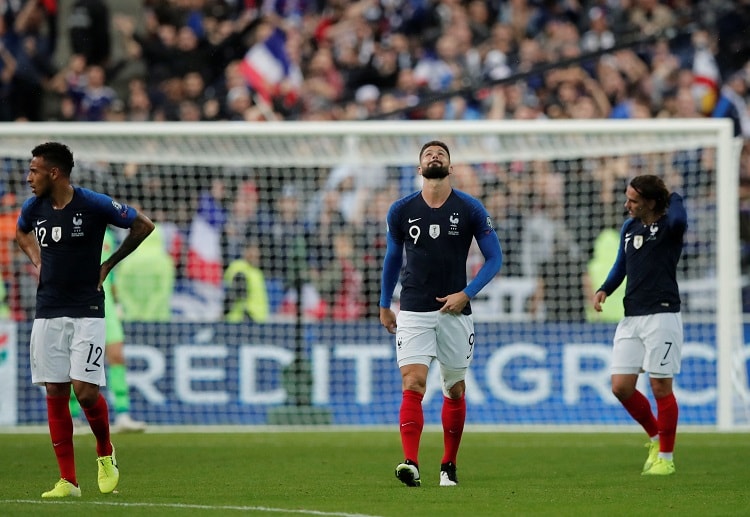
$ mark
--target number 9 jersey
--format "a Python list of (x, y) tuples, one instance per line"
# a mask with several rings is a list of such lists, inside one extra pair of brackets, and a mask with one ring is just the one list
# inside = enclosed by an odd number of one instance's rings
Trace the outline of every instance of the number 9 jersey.
[[(405, 250), (406, 264), (401, 277), (400, 310), (426, 312), (439, 310), (443, 304), (435, 299), (464, 290), (471, 299), (495, 275), (502, 261), (502, 254), (498, 238), (489, 214), (479, 201), (466, 193), (454, 189), (443, 205), (437, 208), (429, 207), (419, 191), (397, 201), (391, 206), (387, 218), (388, 227), (387, 236), (389, 250), (399, 250), (398, 257), (386, 256), (380, 306), (390, 307), (390, 297), (397, 278), (389, 278), (395, 268), (388, 263), (391, 258), (399, 260), (402, 249)], [(483, 268), (471, 284), (467, 286), (466, 264), (471, 243), (474, 238), (490, 264), (487, 269)], [(468, 303), (463, 311), (465, 315), (471, 314), (471, 307)]]

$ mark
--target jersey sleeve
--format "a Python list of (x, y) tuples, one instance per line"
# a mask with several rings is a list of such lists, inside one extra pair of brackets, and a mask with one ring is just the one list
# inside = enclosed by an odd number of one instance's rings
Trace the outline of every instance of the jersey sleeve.
[(33, 230), (33, 227), (31, 219), (31, 208), (36, 198), (31, 197), (27, 199), (23, 204), (19, 213), (19, 216), (17, 221), (17, 225), (20, 230), (25, 233), (28, 233)]
[(137, 210), (129, 205), (123, 204), (104, 194), (85, 189), (80, 189), (82, 193), (95, 208), (104, 215), (108, 223), (120, 228), (130, 228), (137, 217)]
[(386, 250), (384, 259), (381, 283), (381, 293), (379, 306), (385, 308), (389, 308), (391, 304), (391, 300), (396, 286), (403, 261), (403, 239), (398, 229), (398, 219), (396, 206), (392, 206), (387, 217), (386, 240)]
[(503, 256), (499, 240), (491, 218), (489, 214), (482, 204), (477, 200), (475, 200), (472, 209), (472, 216), (475, 229), (474, 236), (481, 251), (484, 257), (485, 261), (475, 277), (464, 290), (469, 298), (474, 298), (479, 292), (483, 288), (494, 278), (501, 269)]
[(674, 192), (670, 194), (669, 201), (669, 207), (667, 213), (668, 227), (681, 236), (687, 230), (687, 215), (681, 195)]
[(617, 289), (625, 278), (626, 274), (626, 267), (624, 239), (625, 232), (631, 221), (629, 218), (623, 225), (621, 229), (618, 251), (615, 261), (608, 275), (603, 284), (599, 287), (598, 291), (604, 291), (609, 296)]

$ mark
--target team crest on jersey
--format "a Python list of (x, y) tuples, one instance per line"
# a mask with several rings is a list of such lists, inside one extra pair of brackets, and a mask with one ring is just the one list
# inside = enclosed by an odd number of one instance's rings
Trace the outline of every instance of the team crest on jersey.
[(639, 249), (642, 247), (643, 243), (643, 236), (641, 235), (635, 235), (633, 239), (633, 245), (635, 249)]
[(52, 232), (51, 236), (53, 240), (53, 241), (58, 242), (61, 240), (62, 232), (62, 228), (58, 226), (52, 228)]
[(448, 235), (459, 235), (458, 228), (459, 220), (458, 213), (454, 212), (449, 218), (449, 222)]
[(434, 239), (438, 238), (440, 234), (440, 226), (436, 224), (431, 224), (429, 227), (429, 235)]
[(80, 237), (84, 235), (83, 231), (81, 227), (83, 223), (82, 214), (80, 213), (76, 213), (72, 220), (73, 225), (73, 229), (71, 235), (73, 237)]

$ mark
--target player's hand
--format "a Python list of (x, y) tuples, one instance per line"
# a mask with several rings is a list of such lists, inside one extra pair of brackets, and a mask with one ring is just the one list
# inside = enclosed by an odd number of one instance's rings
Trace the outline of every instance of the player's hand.
[(596, 292), (593, 298), (593, 306), (596, 312), (601, 312), (603, 310), (601, 305), (606, 301), (607, 295), (605, 292), (600, 290)]
[(389, 333), (394, 334), (396, 333), (397, 324), (396, 323), (396, 316), (394, 312), (389, 308), (380, 307), (379, 311), (380, 315), (380, 322), (386, 329)]
[(462, 291), (442, 297), (436, 297), (436, 300), (445, 304), (440, 308), (440, 313), (460, 314), (463, 310), (469, 301), (469, 297)]

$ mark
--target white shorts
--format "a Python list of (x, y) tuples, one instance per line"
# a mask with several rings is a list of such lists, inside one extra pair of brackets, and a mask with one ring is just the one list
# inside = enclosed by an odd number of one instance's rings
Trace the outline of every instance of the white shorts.
[(472, 316), (442, 313), (438, 311), (428, 312), (422, 312), (400, 311), (397, 316), (397, 330), (396, 334), (397, 350), (397, 359), (399, 367), (411, 364), (424, 364), (429, 366), (435, 357), (443, 368), (450, 370), (460, 370), (468, 368), (473, 356), (475, 335)]
[(30, 351), (32, 382), (41, 386), (47, 383), (66, 383), (74, 379), (101, 386), (106, 386), (104, 361), (105, 339), (105, 318), (80, 318), (60, 317), (48, 319), (34, 319), (30, 341)]
[(663, 313), (641, 316), (626, 317), (621, 320), (615, 332), (611, 370), (612, 374), (638, 374), (642, 372), (648, 372), (652, 378), (669, 378), (680, 372), (681, 358), (681, 351), (683, 343), (683, 327), (681, 313)]

